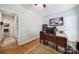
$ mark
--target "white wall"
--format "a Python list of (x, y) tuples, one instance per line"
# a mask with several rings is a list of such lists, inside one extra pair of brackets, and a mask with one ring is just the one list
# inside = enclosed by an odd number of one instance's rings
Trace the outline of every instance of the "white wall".
[(77, 25), (77, 32), (78, 30), (77, 35), (77, 42), (79, 42), (79, 6), (78, 6), (76, 11), (77, 11), (78, 16)]
[[(0, 13), (0, 23), (1, 21), (1, 11)], [(1, 27), (0, 25), (0, 29), (1, 31)], [(1, 36), (1, 32), (0, 30), (0, 34)]]
[(39, 31), (41, 30), (41, 26), (43, 22), (43, 17), (37, 14), (31, 10), (25, 9), (20, 5), (16, 4), (13, 5), (13, 4), (9, 5), (0, 5), (0, 9), (5, 9), (13, 11), (18, 14), (18, 40), (19, 44), (22, 44), (24, 42), (39, 36)]
[(57, 17), (63, 17), (64, 19), (64, 25), (62, 26), (57, 26), (58, 30), (61, 30), (65, 32), (67, 37), (69, 41), (76, 42), (77, 40), (77, 30), (76, 32), (77, 28), (77, 23), (78, 17), (76, 9), (75, 8), (73, 9), (67, 10), (63, 12), (52, 14), (48, 16), (45, 16), (45, 18), (44, 22), (47, 24), (49, 24), (49, 19)]

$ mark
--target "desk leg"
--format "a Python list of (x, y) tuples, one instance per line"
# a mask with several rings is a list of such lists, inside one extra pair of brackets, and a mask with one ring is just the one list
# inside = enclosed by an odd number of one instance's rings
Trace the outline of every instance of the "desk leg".
[(56, 44), (56, 51), (58, 51), (58, 46)]
[(65, 46), (65, 55), (67, 52), (67, 48)]
[(41, 44), (41, 40), (40, 38), (40, 42)]
[(43, 44), (45, 44), (45, 40), (43, 40)]

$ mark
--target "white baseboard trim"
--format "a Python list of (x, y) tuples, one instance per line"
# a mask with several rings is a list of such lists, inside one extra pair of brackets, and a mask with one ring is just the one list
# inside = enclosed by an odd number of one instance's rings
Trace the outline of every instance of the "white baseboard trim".
[(39, 36), (25, 41), (23, 42), (19, 42), (18, 46), (19, 45), (22, 45), (29, 42), (38, 38), (39, 38)]

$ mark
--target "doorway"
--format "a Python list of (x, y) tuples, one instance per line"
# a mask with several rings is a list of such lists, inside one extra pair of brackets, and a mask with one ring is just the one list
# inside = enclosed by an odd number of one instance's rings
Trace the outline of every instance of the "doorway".
[[(9, 48), (7, 49), (11, 48), (16, 48), (18, 45), (17, 38), (18, 34), (17, 36), (18, 32), (16, 31), (18, 31), (17, 26), (18, 28), (17, 24), (17, 20), (16, 15), (15, 15), (11, 13), (7, 13), (7, 10), (6, 12), (2, 11), (1, 13), (1, 17), (0, 24), (1, 22), (0, 27), (0, 38), (1, 36), (0, 41), (0, 48), (4, 49), (5, 47), (5, 49)], [(12, 47), (12, 46), (13, 46), (14, 47)]]

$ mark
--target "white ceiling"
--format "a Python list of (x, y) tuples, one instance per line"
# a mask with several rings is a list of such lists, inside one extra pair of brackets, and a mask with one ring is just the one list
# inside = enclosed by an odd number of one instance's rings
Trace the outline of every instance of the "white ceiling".
[(43, 8), (41, 4), (36, 6), (32, 4), (22, 4), (22, 5), (25, 9), (29, 9), (34, 11), (35, 12), (40, 14), (41, 15), (46, 16), (57, 13), (65, 11), (73, 8), (77, 6), (77, 4), (46, 4), (46, 8)]

